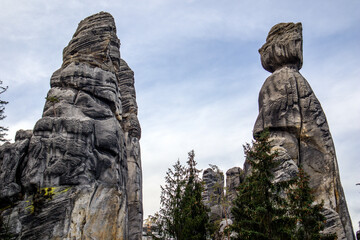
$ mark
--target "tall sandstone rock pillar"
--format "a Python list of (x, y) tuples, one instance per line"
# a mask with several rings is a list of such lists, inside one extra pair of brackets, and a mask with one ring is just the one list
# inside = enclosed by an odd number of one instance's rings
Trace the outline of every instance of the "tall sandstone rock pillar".
[(339, 239), (345, 239), (350, 240), (355, 239), (342, 186), (340, 180), (338, 166), (334, 146), (325, 115), (318, 100), (307, 81), (299, 72), (303, 62), (302, 47), (302, 23), (281, 23), (274, 26), (270, 31), (265, 43), (259, 50), (262, 65), (264, 69), (272, 73), (266, 80), (260, 91), (259, 98), (259, 113), (254, 128), (254, 134), (260, 132), (265, 128), (269, 128), (275, 149), (279, 151), (279, 159), (282, 163), (280, 169), (274, 173), (277, 180), (294, 177), (300, 164), (310, 176), (310, 185), (315, 191), (316, 202), (324, 201), (325, 213), (327, 221), (325, 233), (337, 233)]
[(42, 118), (36, 123), (33, 131), (18, 131), (15, 143), (0, 145), (0, 187), (1, 217), (9, 222), (9, 232), (20, 239), (109, 239), (141, 239), (142, 231), (142, 184), (140, 150), (139, 142), (141, 131), (137, 116), (137, 107), (135, 95), (133, 72), (120, 57), (120, 42), (117, 37), (114, 19), (109, 13), (100, 12), (81, 21), (72, 39), (63, 52), (63, 65), (51, 76), (51, 88), (48, 93)]
[(122, 110), (122, 127), (125, 134), (125, 138), (127, 158), (128, 174), (127, 187), (129, 222), (129, 233), (130, 239), (142, 239), (143, 214), (142, 193), (142, 173), (140, 149), (139, 141), (141, 136), (141, 130), (137, 115), (137, 110), (138, 110), (134, 85), (134, 73), (123, 59), (120, 59), (120, 70), (118, 73), (120, 96), (121, 94)]

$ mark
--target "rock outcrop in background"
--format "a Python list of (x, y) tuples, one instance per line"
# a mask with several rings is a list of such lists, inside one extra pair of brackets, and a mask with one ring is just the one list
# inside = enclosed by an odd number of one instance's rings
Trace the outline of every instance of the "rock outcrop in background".
[(139, 139), (141, 135), (141, 131), (138, 119), (134, 85), (134, 73), (120, 57), (120, 42), (116, 34), (115, 21), (109, 13), (100, 12), (81, 21), (72, 39), (63, 52), (63, 65), (51, 76), (51, 88), (48, 93), (43, 115), (32, 131), (18, 131), (14, 143), (6, 143), (0, 147), (0, 185), (1, 217), (9, 226), (9, 233), (21, 239), (141, 239), (142, 229), (142, 181)]
[(202, 178), (204, 184), (203, 201), (210, 210), (210, 221), (213, 221), (224, 218), (223, 204), (224, 190), (224, 174), (217, 167), (207, 168), (209, 169), (204, 170)]
[(226, 193), (227, 201), (231, 202), (235, 200), (237, 192), (237, 187), (243, 182), (244, 178), (244, 171), (239, 167), (234, 167), (226, 171)]
[(259, 114), (253, 130), (254, 134), (269, 128), (274, 147), (279, 153), (279, 159), (282, 163), (275, 173), (276, 181), (293, 177), (298, 172), (298, 166), (302, 166), (305, 171), (310, 175), (310, 187), (314, 188), (315, 199), (319, 204), (323, 199), (327, 222), (325, 233), (337, 233), (338, 239), (353, 240), (354, 236), (350, 217), (348, 211), (342, 186), (340, 180), (338, 166), (334, 146), (325, 115), (319, 102), (306, 79), (299, 72), (303, 64), (302, 47), (302, 23), (281, 23), (274, 26), (270, 31), (265, 43), (259, 50), (262, 66), (272, 74), (267, 78), (260, 91), (259, 98)]

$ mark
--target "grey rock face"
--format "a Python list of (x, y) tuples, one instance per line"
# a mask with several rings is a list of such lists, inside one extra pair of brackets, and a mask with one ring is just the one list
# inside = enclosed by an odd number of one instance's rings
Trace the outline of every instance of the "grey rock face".
[(239, 167), (233, 167), (226, 172), (226, 192), (227, 200), (231, 202), (234, 200), (235, 200), (236, 196), (237, 189), (243, 181), (244, 179), (244, 171)]
[(11, 202), (16, 201), (20, 198), (21, 192), (20, 169), (25, 159), (26, 154), (29, 146), (29, 140), (33, 131), (28, 131), (20, 130), (16, 132), (15, 143), (6, 143), (0, 146), (0, 198), (1, 202), (0, 207), (1, 208), (5, 206)]
[(323, 200), (328, 223), (324, 232), (336, 232), (339, 239), (355, 239), (340, 179), (334, 145), (331, 136), (325, 115), (319, 102), (306, 79), (299, 73), (302, 63), (302, 41), (301, 24), (281, 23), (272, 28), (265, 44), (260, 50), (262, 66), (273, 74), (267, 78), (260, 91), (259, 98), (259, 114), (254, 127), (255, 134), (269, 127), (274, 147), (280, 153), (278, 159), (282, 161), (282, 166), (275, 173), (277, 180), (288, 179), (296, 174), (298, 166), (302, 166), (307, 173), (311, 176), (310, 185), (314, 190), (317, 203)]
[(236, 199), (237, 193), (237, 189), (244, 180), (245, 176), (245, 174), (243, 170), (239, 167), (233, 167), (226, 172), (226, 200), (228, 204), (226, 205), (228, 205), (226, 209), (226, 216), (224, 217), (232, 219), (233, 217), (231, 211), (232, 206), (232, 202)]
[(142, 189), (140, 147), (139, 142), (141, 131), (137, 116), (137, 107), (135, 95), (133, 72), (120, 57), (119, 47), (120, 42), (116, 35), (116, 29), (113, 17), (109, 13), (100, 12), (81, 21), (72, 39), (63, 52), (63, 63), (60, 69), (54, 72), (44, 109), (43, 116), (35, 125), (33, 132), (18, 132), (14, 144), (5, 144), (0, 147), (1, 174), (0, 193), (1, 200), (11, 201), (18, 200), (14, 206), (9, 206), (1, 213), (4, 218), (10, 218), (11, 232), (21, 239), (141, 239), (142, 225)]
[(141, 157), (139, 140), (141, 136), (141, 130), (137, 115), (137, 111), (138, 109), (136, 101), (136, 95), (134, 85), (134, 72), (129, 67), (125, 61), (121, 59), (120, 62), (120, 70), (117, 74), (119, 81), (119, 88), (121, 97), (122, 109), (122, 119), (121, 123), (125, 134), (128, 174), (127, 186), (129, 223), (129, 233), (130, 239), (141, 239), (142, 237), (143, 211), (142, 196), (142, 176)]
[(277, 69), (287, 65), (291, 65), (295, 67), (299, 70), (301, 69), (303, 61), (302, 50), (302, 27), (301, 23), (281, 23), (272, 27), (269, 33), (265, 43), (259, 50), (261, 57), (261, 61), (263, 68), (270, 72), (273, 72)]
[(224, 214), (222, 203), (222, 198), (224, 195), (224, 177), (223, 172), (216, 168), (216, 169), (209, 168), (205, 170), (204, 169), (203, 175), (204, 189), (203, 198), (203, 202), (204, 202), (206, 206), (210, 208), (210, 220), (213, 221), (220, 219), (222, 219)]

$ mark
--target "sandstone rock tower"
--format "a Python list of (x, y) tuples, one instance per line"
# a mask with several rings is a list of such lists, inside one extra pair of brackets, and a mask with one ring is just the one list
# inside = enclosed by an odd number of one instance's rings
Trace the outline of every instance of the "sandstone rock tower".
[(63, 65), (51, 76), (51, 88), (48, 93), (42, 118), (36, 123), (33, 131), (18, 131), (14, 144), (5, 144), (0, 147), (0, 194), (2, 219), (8, 221), (10, 234), (22, 239), (142, 239), (142, 183), (140, 149), (139, 142), (141, 131), (138, 119), (134, 85), (134, 74), (125, 61), (120, 58), (120, 42), (117, 37), (114, 18), (108, 13), (100, 12), (81, 21), (72, 39), (63, 52)]
[(204, 187), (203, 200), (205, 204), (210, 210), (210, 220), (213, 221), (223, 218), (223, 207), (221, 203), (224, 192), (224, 174), (216, 167), (210, 168), (204, 170), (202, 178), (204, 183)]
[(307, 81), (299, 72), (303, 62), (302, 49), (302, 23), (281, 23), (274, 26), (270, 31), (265, 43), (259, 50), (262, 66), (272, 74), (267, 78), (260, 91), (259, 98), (259, 114), (254, 127), (254, 135), (265, 128), (269, 128), (275, 149), (279, 151), (282, 167), (274, 174), (278, 180), (294, 176), (300, 164), (311, 177), (310, 184), (315, 191), (316, 201), (324, 200), (325, 214), (328, 220), (325, 232), (336, 232), (339, 239), (345, 239), (350, 240), (355, 239), (343, 191), (340, 180), (335, 150), (325, 115), (318, 100)]

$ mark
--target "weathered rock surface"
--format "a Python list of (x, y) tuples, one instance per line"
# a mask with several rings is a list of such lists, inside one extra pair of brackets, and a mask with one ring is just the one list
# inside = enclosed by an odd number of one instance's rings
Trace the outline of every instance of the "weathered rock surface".
[(325, 232), (336, 232), (339, 239), (355, 239), (340, 179), (335, 150), (325, 115), (319, 102), (306, 79), (299, 73), (302, 63), (302, 30), (301, 23), (280, 23), (271, 29), (266, 42), (259, 51), (261, 56), (261, 61), (264, 68), (272, 73), (266, 80), (260, 91), (259, 98), (259, 114), (254, 127), (254, 135), (265, 128), (269, 128), (275, 149), (279, 151), (280, 155), (278, 159), (282, 161), (282, 165), (275, 173), (277, 180), (288, 179), (296, 174), (298, 166), (302, 166), (307, 173), (311, 176), (310, 185), (314, 189), (316, 201), (320, 202), (324, 200), (325, 213), (328, 219)]
[(243, 181), (244, 179), (244, 171), (239, 167), (234, 167), (226, 171), (226, 196), (228, 201), (231, 202), (236, 199), (237, 189)]
[(203, 201), (208, 208), (210, 208), (210, 220), (213, 221), (218, 220), (223, 218), (224, 212), (223, 205), (222, 201), (224, 196), (224, 175), (217, 167), (213, 168), (209, 168), (204, 170), (202, 179), (204, 183)]
[[(21, 165), (25, 158), (28, 149), (29, 143), (32, 133), (31, 131), (27, 131), (19, 130), (16, 134), (15, 140), (16, 140), (14, 144), (7, 143), (3, 144), (0, 148), (0, 160), (1, 158), (0, 167), (0, 199), (5, 202), (9, 202), (16, 201), (21, 193), (20, 169)], [(4, 204), (0, 204), (0, 209), (2, 206)]]
[(132, 71), (124, 60), (120, 59), (120, 68), (122, 70), (118, 72), (119, 85), (122, 107), (122, 125), (125, 135), (128, 175), (127, 185), (129, 224), (129, 235), (134, 239), (141, 239), (142, 237), (143, 212), (142, 195), (142, 176), (141, 157), (139, 140), (141, 136), (141, 130), (137, 115), (137, 111), (138, 109), (136, 101), (136, 95), (134, 85), (134, 72)]
[(0, 196), (3, 219), (9, 219), (11, 233), (21, 239), (141, 239), (142, 227), (142, 186), (140, 148), (139, 142), (141, 131), (137, 116), (137, 108), (134, 85), (134, 74), (125, 62), (121, 59), (119, 50), (120, 42), (116, 35), (116, 29), (113, 17), (109, 13), (100, 12), (81, 21), (72, 39), (63, 52), (63, 65), (53, 74), (42, 118), (36, 123), (33, 132), (19, 131), (16, 135), (16, 143), (0, 145)]
[(266, 40), (266, 43), (258, 50), (261, 55), (261, 61), (263, 68), (272, 73), (277, 69), (287, 65), (290, 65), (297, 68), (299, 70), (301, 69), (303, 61), (302, 48), (302, 27), (301, 23), (283, 23), (273, 26), (271, 29)]

